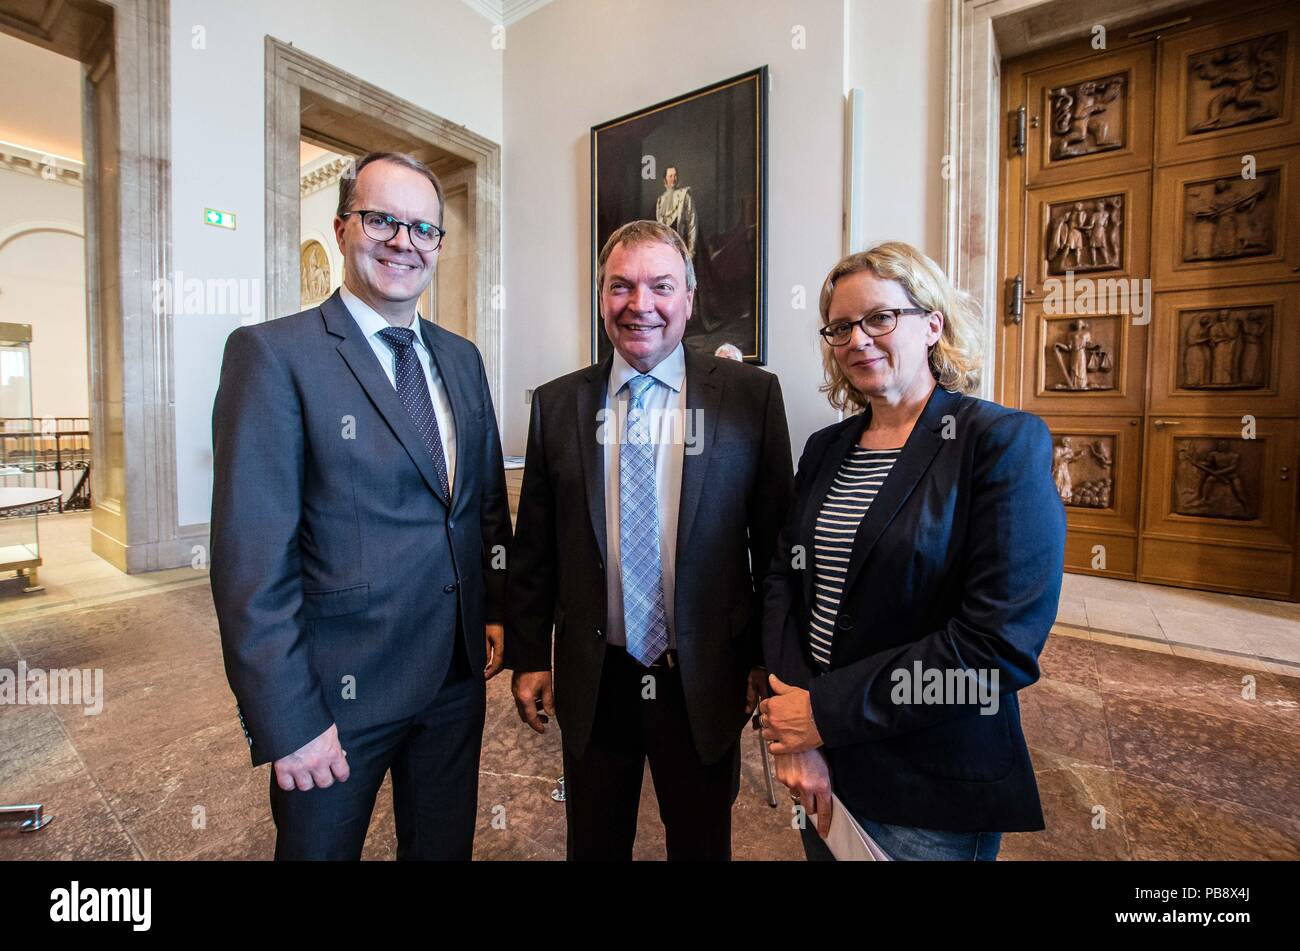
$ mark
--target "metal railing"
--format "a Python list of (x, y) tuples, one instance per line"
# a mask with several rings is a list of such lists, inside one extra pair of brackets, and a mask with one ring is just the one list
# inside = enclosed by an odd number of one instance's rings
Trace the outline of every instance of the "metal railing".
[[(58, 488), (60, 497), (38, 508), (50, 512), (88, 510), (92, 504), (91, 481), (90, 419), (82, 417), (15, 418), (0, 418), (0, 485), (19, 485), (40, 488)], [(31, 510), (23, 509), (21, 514), (29, 514)]]

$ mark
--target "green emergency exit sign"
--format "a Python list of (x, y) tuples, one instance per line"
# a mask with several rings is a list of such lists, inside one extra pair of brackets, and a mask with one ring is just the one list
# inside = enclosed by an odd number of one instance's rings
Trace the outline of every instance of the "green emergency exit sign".
[(232, 230), (236, 229), (236, 217), (234, 213), (219, 210), (211, 208), (205, 208), (205, 223), (212, 226), (224, 228)]

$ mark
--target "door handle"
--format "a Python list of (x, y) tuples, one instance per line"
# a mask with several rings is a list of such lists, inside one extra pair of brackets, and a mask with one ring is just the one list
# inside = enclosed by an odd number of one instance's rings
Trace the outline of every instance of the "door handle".
[(1180, 421), (1160, 419), (1156, 419), (1151, 422), (1153, 426), (1158, 429), (1168, 426), (1177, 426), (1182, 424)]

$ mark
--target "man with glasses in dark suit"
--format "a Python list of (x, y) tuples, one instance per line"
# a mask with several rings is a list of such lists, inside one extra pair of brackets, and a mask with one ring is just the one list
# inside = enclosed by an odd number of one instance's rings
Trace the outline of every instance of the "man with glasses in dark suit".
[(211, 579), (227, 670), (255, 765), (271, 762), (271, 806), (277, 829), (276, 859), (359, 859), (378, 789), (391, 770), (399, 859), (470, 859), (472, 852), (486, 685), (503, 664), (504, 558), (511, 534), (500, 442), (483, 364), (475, 345), (419, 317), (416, 303), (432, 279), (442, 236), (442, 187), (427, 166), (401, 153), (364, 156), (341, 182), (335, 232), (346, 262), (344, 286), (316, 308), (233, 332), (227, 343), (215, 406)]

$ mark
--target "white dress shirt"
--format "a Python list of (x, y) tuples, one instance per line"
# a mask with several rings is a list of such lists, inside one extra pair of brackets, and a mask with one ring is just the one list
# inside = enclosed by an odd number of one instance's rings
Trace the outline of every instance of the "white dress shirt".
[[(686, 405), (684, 348), (681, 343), (647, 374), (658, 381), (645, 392), (642, 399), (653, 445), (662, 581), (668, 625), (669, 648), (676, 648), (674, 611), (675, 559), (684, 449), (684, 432)], [(629, 395), (626, 383), (640, 373), (615, 350), (607, 389), (604, 449), (605, 479), (605, 508), (608, 557), (606, 564), (607, 600), (606, 643), (626, 646), (623, 609), (620, 522), (620, 445), (626, 434), (626, 417)], [(637, 491), (649, 491), (649, 486), (637, 486)]]
[[(456, 462), (456, 435), (454, 418), (446, 388), (421, 333), (417, 315), (407, 327), (415, 332), (414, 345), (417, 357), (425, 375), (446, 461), (449, 488), (453, 487)], [(340, 288), (341, 298), (354, 321), (362, 331), (375, 354), (389, 381), (396, 388), (396, 352), (379, 334), (392, 325), (381, 315), (354, 294), (345, 285)]]

